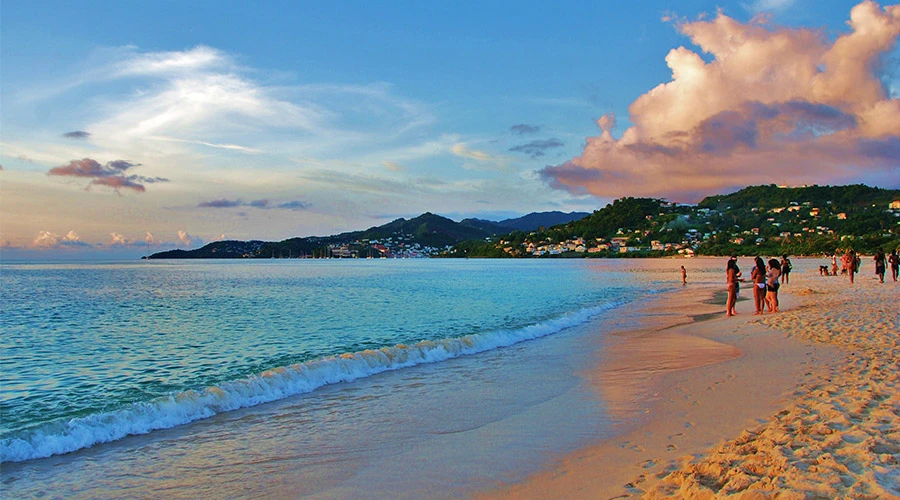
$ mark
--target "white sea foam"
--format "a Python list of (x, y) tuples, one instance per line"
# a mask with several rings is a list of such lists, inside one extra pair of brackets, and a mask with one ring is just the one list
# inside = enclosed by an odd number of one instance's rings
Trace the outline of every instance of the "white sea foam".
[(254, 376), (228, 382), (199, 391), (186, 391), (150, 401), (132, 404), (120, 409), (45, 425), (0, 440), (0, 462), (16, 462), (72, 452), (98, 444), (114, 441), (130, 435), (143, 434), (207, 418), (219, 413), (274, 401), (295, 395), (307, 393), (326, 385), (352, 381), (383, 372), (482, 352), (553, 334), (582, 323), (620, 304), (611, 302), (568, 314), (559, 318), (513, 330), (504, 330), (465, 336), (342, 354), (269, 370)]

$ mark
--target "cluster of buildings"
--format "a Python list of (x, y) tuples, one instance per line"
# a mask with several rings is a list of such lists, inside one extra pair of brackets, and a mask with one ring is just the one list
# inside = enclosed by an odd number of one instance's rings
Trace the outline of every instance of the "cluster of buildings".
[(334, 244), (328, 246), (328, 256), (332, 258), (426, 258), (447, 251), (451, 247), (434, 247), (419, 244), (403, 237), (389, 237), (381, 240), (359, 240), (352, 243)]
[[(528, 255), (537, 256), (561, 255), (569, 252), (582, 253), (618, 253), (622, 254), (630, 252), (657, 251), (675, 252), (689, 256), (694, 255), (694, 247), (698, 241), (698, 235), (695, 229), (690, 231), (682, 243), (663, 243), (657, 240), (651, 240), (649, 246), (635, 246), (633, 237), (623, 236), (615, 237), (608, 240), (601, 238), (586, 241), (582, 237), (570, 239), (556, 243), (546, 240), (542, 242), (536, 242), (526, 241), (521, 251)], [(505, 252), (514, 255), (518, 255), (519, 249), (507, 241), (501, 241), (500, 244)]]

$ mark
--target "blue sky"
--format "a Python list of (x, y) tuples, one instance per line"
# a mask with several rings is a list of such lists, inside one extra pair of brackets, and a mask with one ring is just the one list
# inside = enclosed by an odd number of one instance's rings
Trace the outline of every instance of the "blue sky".
[[(2, 257), (137, 256), (175, 247), (192, 248), (220, 238), (276, 240), (362, 229), (429, 211), (453, 218), (478, 217), (497, 220), (536, 211), (592, 211), (621, 196), (646, 195), (687, 202), (752, 183), (861, 182), (895, 188), (900, 131), (888, 117), (898, 104), (896, 32), (900, 11), (881, 3), (858, 9), (860, 22), (877, 24), (889, 40), (859, 42), (848, 22), (856, 2), (808, 0), (611, 2), (290, 2), (81, 2), (5, 0), (0, 6), (0, 200)], [(780, 73), (789, 62), (818, 69), (826, 86), (767, 81), (758, 95), (712, 107), (710, 96), (732, 96), (764, 74)], [(778, 162), (814, 145), (835, 161), (824, 169), (780, 170)], [(852, 59), (844, 46), (865, 47), (873, 68), (838, 65), (836, 61)], [(728, 53), (741, 53), (747, 61), (767, 60), (771, 66), (752, 74), (725, 60)], [(744, 176), (747, 154), (774, 166)], [(690, 145), (665, 143), (665, 139), (713, 130)], [(782, 33), (788, 33), (789, 50), (770, 52)], [(865, 88), (876, 81), (875, 90), (848, 98), (846, 88)], [(741, 46), (721, 47), (737, 33), (748, 41)], [(678, 104), (691, 110), (709, 107), (705, 114), (688, 117)], [(803, 72), (785, 72), (785, 79), (809, 80)], [(816, 130), (801, 142), (800, 131)]]

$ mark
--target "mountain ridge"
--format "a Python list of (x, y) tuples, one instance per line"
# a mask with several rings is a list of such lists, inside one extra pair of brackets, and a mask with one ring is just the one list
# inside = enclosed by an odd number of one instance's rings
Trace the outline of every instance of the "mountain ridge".
[(176, 249), (155, 253), (143, 258), (147, 259), (236, 258), (282, 258), (333, 256), (336, 250), (340, 256), (395, 256), (398, 252), (389, 249), (390, 243), (402, 248), (417, 248), (430, 255), (440, 249), (446, 249), (462, 241), (482, 239), (514, 230), (532, 230), (573, 221), (590, 214), (583, 212), (569, 212), (552, 211), (528, 214), (522, 217), (495, 222), (479, 219), (465, 219), (459, 222), (428, 212), (411, 219), (399, 218), (380, 226), (328, 236), (295, 237), (275, 242), (230, 240), (213, 242), (192, 250)]

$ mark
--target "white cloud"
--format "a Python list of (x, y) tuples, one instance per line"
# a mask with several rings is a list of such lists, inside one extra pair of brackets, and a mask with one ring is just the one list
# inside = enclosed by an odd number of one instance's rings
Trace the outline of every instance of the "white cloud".
[(41, 230), (32, 242), (32, 247), (43, 249), (59, 248), (64, 247), (90, 246), (85, 243), (81, 242), (79, 235), (73, 230), (68, 231), (66, 235), (62, 236), (50, 231)]

